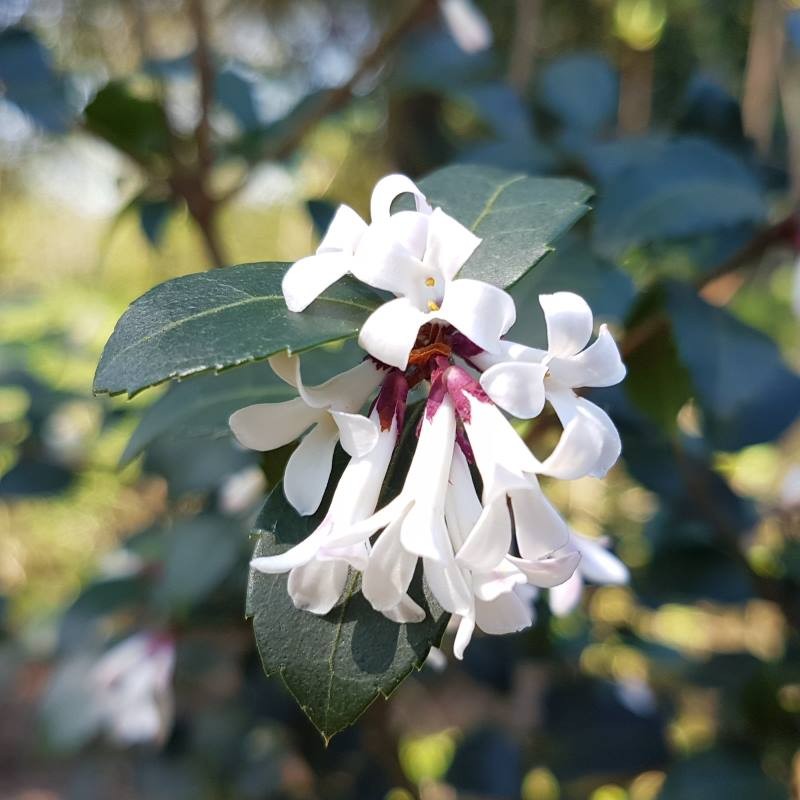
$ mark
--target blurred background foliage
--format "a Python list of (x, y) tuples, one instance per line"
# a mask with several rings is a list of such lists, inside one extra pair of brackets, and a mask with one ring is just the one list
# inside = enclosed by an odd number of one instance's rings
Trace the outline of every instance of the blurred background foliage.
[[(494, 36), (487, 48), (433, 0), (6, 0), (0, 4), (0, 587), (0, 797), (17, 799), (302, 798), (523, 798), (527, 800), (672, 800), (798, 797), (800, 778), (800, 429), (800, 341), (790, 299), (800, 237), (795, 213), (800, 189), (800, 8), (780, 0), (503, 0), (477, 3)], [(513, 290), (520, 310), (514, 339), (543, 341), (537, 294), (560, 289), (579, 291), (620, 336), (630, 373), (624, 388), (594, 392), (624, 435), (623, 459), (608, 480), (548, 487), (578, 532), (609, 536), (634, 575), (630, 587), (596, 587), (569, 617), (554, 618), (541, 598), (536, 628), (518, 636), (475, 640), (462, 665), (438, 657), (327, 748), (279, 683), (263, 678), (243, 609), (250, 522), (287, 452), (263, 459), (233, 447), (225, 423), (231, 410), (284, 391), (261, 363), (152, 391), (127, 402), (91, 399), (89, 387), (100, 350), (125, 305), (160, 280), (222, 264), (298, 258), (311, 250), (337, 202), (364, 212), (374, 179), (393, 169), (415, 176), (456, 160), (581, 177), (597, 187), (593, 213)], [(108, 645), (144, 629), (176, 645), (174, 696), (155, 742), (123, 747), (109, 740), (86, 677)], [(334, 371), (354, 356), (348, 345), (311, 360), (308, 372)], [(545, 418), (524, 431), (534, 447), (545, 447), (554, 433)]]

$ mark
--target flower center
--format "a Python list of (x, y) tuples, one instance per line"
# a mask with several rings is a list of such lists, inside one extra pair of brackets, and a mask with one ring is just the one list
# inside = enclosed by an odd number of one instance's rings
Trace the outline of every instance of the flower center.
[(425, 279), (425, 285), (428, 287), (433, 287), (436, 285), (436, 281), (434, 277), (430, 276)]
[(440, 305), (434, 301), (430, 300), (427, 303), (428, 310), (432, 312), (436, 312), (436, 311), (440, 310)]

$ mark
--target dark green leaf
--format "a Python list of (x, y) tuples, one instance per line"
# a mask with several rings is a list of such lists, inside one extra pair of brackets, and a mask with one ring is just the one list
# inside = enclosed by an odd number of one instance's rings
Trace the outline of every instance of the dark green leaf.
[(551, 242), (577, 221), (588, 209), (586, 202), (593, 192), (586, 185), (570, 179), (531, 177), (521, 173), (513, 173), (498, 168), (458, 165), (438, 170), (421, 181), (420, 186), (433, 206), (440, 206), (484, 240), (461, 270), (460, 277), (479, 279), (504, 288), (515, 283), (552, 248)]
[(137, 205), (141, 230), (155, 248), (160, 243), (167, 222), (175, 206), (167, 200), (141, 200)]
[(722, 227), (765, 219), (766, 208), (760, 187), (755, 177), (741, 161), (721, 148), (701, 140), (689, 138), (659, 143), (643, 140), (643, 146), (608, 183), (598, 202), (596, 215), (595, 240), (602, 252), (611, 256), (619, 255), (631, 247), (656, 241), (682, 238), (715, 230)]
[(775, 439), (795, 420), (800, 412), (800, 377), (785, 367), (775, 343), (762, 333), (744, 324), (724, 309), (710, 305), (698, 297), (690, 287), (671, 282), (666, 288), (665, 301), (680, 358), (690, 374), (703, 414), (705, 434), (716, 449), (737, 450), (750, 445)]
[(616, 117), (618, 101), (618, 76), (606, 58), (592, 53), (576, 53), (561, 57), (548, 64), (541, 74), (538, 87), (540, 104), (566, 128), (585, 134), (592, 134), (613, 123)]
[(146, 388), (168, 380), (213, 370), (218, 371), (267, 357), (281, 351), (301, 352), (334, 341), (354, 336), (365, 319), (380, 303), (380, 298), (369, 288), (346, 278), (324, 292), (302, 315), (287, 311), (280, 283), (289, 264), (262, 262), (181, 277), (155, 287), (132, 304), (119, 321), (103, 353), (95, 376), (94, 392), (133, 395)]
[[(421, 667), (431, 646), (439, 643), (449, 618), (430, 595), (418, 569), (409, 593), (429, 614), (422, 623), (398, 625), (372, 609), (359, 590), (360, 580), (357, 573), (351, 572), (344, 596), (328, 615), (321, 617), (295, 608), (287, 592), (287, 576), (251, 572), (247, 596), (247, 615), (252, 616), (255, 636), (266, 675), (278, 674), (313, 723), (327, 740), (354, 721), (379, 696), (388, 697), (410, 672)], [(285, 499), (282, 484), (272, 491), (255, 525), (261, 533), (253, 557), (278, 554), (310, 534), (325, 516), (323, 510), (311, 517), (300, 517)], [(412, 450), (401, 441), (397, 458), (387, 478), (387, 497), (398, 492)], [(326, 510), (335, 482), (336, 474), (321, 507)], [(413, 430), (415, 426), (410, 420), (405, 430)]]
[(291, 398), (295, 393), (293, 389), (278, 379), (266, 365), (259, 364), (249, 368), (237, 369), (217, 375), (202, 375), (172, 385), (167, 392), (147, 409), (127, 445), (120, 459), (121, 466), (127, 464), (153, 442), (164, 436), (172, 437), (205, 436), (221, 437), (228, 433), (228, 419), (233, 412), (247, 405), (262, 402), (277, 402)]
[(65, 132), (71, 122), (72, 112), (67, 103), (63, 79), (53, 69), (49, 54), (31, 33), (19, 28), (10, 28), (0, 33), (0, 93), (27, 113), (45, 130), (56, 133)]
[(162, 576), (155, 590), (156, 602), (160, 605), (176, 611), (184, 611), (192, 605), (201, 601), (226, 577), (242, 552), (244, 542), (239, 525), (230, 518), (209, 514), (182, 521), (165, 533), (167, 544)]
[(156, 100), (142, 98), (132, 94), (125, 84), (114, 80), (100, 90), (84, 111), (87, 129), (139, 162), (150, 164), (159, 157), (166, 157), (170, 148), (170, 133), (164, 108)]

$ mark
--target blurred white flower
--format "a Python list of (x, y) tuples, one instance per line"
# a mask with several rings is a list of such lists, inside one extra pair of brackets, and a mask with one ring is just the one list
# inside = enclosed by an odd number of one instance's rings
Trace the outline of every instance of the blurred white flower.
[(368, 360), (316, 387), (306, 387), (302, 381), (299, 357), (282, 354), (269, 359), (273, 371), (299, 391), (299, 397), (285, 402), (255, 404), (236, 411), (230, 416), (229, 425), (237, 440), (248, 449), (268, 451), (293, 442), (310, 428), (288, 461), (284, 478), (284, 491), (288, 500), (299, 513), (306, 515), (314, 513), (319, 506), (330, 476), (333, 454), (337, 441), (350, 455), (360, 456), (369, 452), (378, 439), (378, 430), (375, 424), (358, 412), (386, 373)]
[(237, 516), (250, 511), (263, 496), (266, 489), (266, 480), (263, 472), (260, 467), (253, 465), (238, 471), (226, 477), (219, 489), (219, 505), (222, 512), (228, 515)]
[(795, 465), (789, 468), (782, 482), (779, 495), (779, 501), (781, 506), (785, 509), (790, 509), (796, 507), (800, 507), (800, 466)]
[(492, 31), (487, 19), (471, 0), (438, 0), (442, 16), (451, 35), (461, 49), (468, 53), (475, 53), (486, 49), (491, 46), (493, 40)]
[(103, 727), (114, 742), (125, 746), (142, 743), (163, 743), (171, 729), (174, 710), (172, 683), (175, 660), (175, 647), (172, 638), (162, 633), (142, 632), (127, 638), (108, 650), (91, 670), (89, 678), (97, 699)]

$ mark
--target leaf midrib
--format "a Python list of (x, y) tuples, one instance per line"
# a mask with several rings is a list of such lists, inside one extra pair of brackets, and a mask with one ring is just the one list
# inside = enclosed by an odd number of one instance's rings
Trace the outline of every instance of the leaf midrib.
[[(181, 326), (205, 317), (214, 315), (241, 306), (255, 303), (279, 300), (284, 303), (283, 295), (274, 295), (252, 296), (247, 299), (234, 302), (201, 311), (170, 323), (146, 334), (135, 341), (130, 343), (113, 354), (109, 360), (103, 365), (104, 370), (109, 368), (120, 356), (154, 338), (165, 334)], [(371, 312), (375, 307), (347, 300), (328, 297), (320, 297), (314, 302), (326, 302), (349, 306)]]

